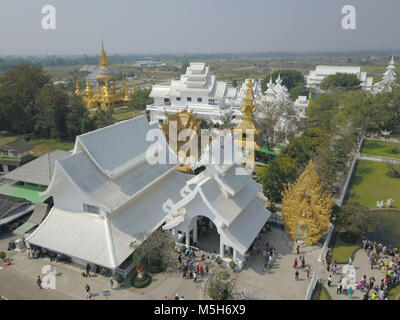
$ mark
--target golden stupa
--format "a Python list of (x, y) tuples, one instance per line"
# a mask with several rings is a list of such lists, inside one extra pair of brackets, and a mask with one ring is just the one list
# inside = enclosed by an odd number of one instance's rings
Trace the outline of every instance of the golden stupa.
[(238, 126), (234, 129), (235, 135), (235, 144), (240, 150), (248, 149), (248, 155), (245, 160), (246, 163), (253, 162), (254, 164), (255, 156), (255, 149), (261, 149), (257, 142), (260, 131), (257, 128), (254, 121), (253, 115), (257, 108), (257, 107), (254, 103), (253, 84), (252, 79), (250, 75), (247, 85), (246, 93), (244, 99), (245, 103), (241, 105), (243, 113), (243, 119)]
[(288, 187), (283, 193), (282, 210), (283, 221), (288, 235), (293, 241), (304, 241), (306, 245), (310, 246), (315, 244), (328, 232), (333, 202), (334, 200), (327, 192), (323, 191), (322, 185), (316, 172), (313, 162), (310, 161), (305, 170), (295, 184)]
[(132, 98), (136, 93), (136, 89), (135, 84), (132, 79), (132, 86), (130, 91), (127, 87), (125, 79), (122, 78), (120, 89), (117, 89), (117, 83), (114, 70), (110, 68), (111, 64), (105, 52), (103, 42), (101, 56), (97, 70), (97, 74), (96, 78), (97, 86), (96, 90), (93, 89), (88, 79), (86, 82), (86, 88), (82, 94), (77, 81), (75, 95), (81, 96), (87, 108), (98, 108), (109, 109), (125, 105), (130, 102)]
[[(172, 150), (176, 152), (183, 161), (184, 162), (177, 167), (177, 170), (186, 173), (193, 173), (189, 159), (189, 157), (192, 157), (192, 162), (198, 160), (200, 156), (201, 138), (201, 126), (199, 121), (195, 114), (194, 114), (186, 109), (181, 112), (169, 115), (166, 122), (161, 127), (167, 139), (167, 141)], [(179, 135), (181, 132), (186, 136), (186, 141), (179, 141)], [(191, 147), (191, 146), (197, 145), (197, 154)], [(185, 129), (189, 130), (186, 133), (181, 131)]]

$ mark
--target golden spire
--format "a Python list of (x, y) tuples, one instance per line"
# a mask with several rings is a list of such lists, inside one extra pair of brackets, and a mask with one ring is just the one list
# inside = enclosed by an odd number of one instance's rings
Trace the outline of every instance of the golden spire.
[(77, 79), (76, 83), (76, 87), (75, 94), (77, 95), (81, 95), (81, 90), (80, 89), (79, 82)]
[(254, 105), (253, 84), (252, 79), (250, 73), (249, 79), (247, 84), (247, 88), (246, 93), (244, 98), (245, 102), (245, 103), (241, 105), (242, 110), (244, 114), (243, 116), (243, 120), (242, 121), (237, 128), (237, 129), (241, 129), (245, 131), (247, 129), (251, 129), (255, 130), (254, 134), (258, 134), (258, 130), (255, 127), (253, 117), (253, 113), (254, 113), (256, 109), (256, 105)]
[(88, 96), (92, 94), (93, 92), (89, 79), (87, 79), (86, 84), (85, 94)]
[(110, 62), (106, 55), (104, 48), (104, 44), (102, 40), (102, 48), (101, 57), (99, 61), (99, 65), (102, 67), (106, 67), (110, 65)]
[(310, 89), (309, 91), (309, 104), (311, 102), (312, 98), (312, 93)]

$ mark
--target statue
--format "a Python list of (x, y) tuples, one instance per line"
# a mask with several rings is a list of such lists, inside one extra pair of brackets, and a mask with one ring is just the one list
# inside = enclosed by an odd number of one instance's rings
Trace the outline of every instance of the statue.
[(332, 206), (334, 200), (327, 192), (323, 191), (322, 187), (312, 161), (310, 161), (305, 170), (295, 184), (286, 188), (283, 194), (282, 209), (283, 221), (288, 235), (293, 241), (304, 240), (306, 245), (310, 246), (315, 244), (328, 232)]
[(392, 203), (394, 200), (390, 198), (389, 198), (386, 203), (387, 208), (391, 207)]
[(136, 267), (137, 273), (138, 273), (137, 277), (137, 281), (138, 279), (139, 281), (143, 279), (144, 275), (144, 269), (141, 263), (139, 262)]

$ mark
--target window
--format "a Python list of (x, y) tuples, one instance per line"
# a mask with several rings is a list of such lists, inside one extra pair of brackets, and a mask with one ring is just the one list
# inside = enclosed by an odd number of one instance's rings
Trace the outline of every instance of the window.
[(83, 206), (84, 212), (99, 214), (100, 212), (99, 207), (87, 204), (84, 203)]
[(208, 100), (209, 104), (215, 104), (215, 99), (210, 99)]
[(168, 98), (164, 98), (164, 103), (168, 103), (170, 100)]
[(176, 101), (181, 101), (181, 98), (180, 97), (176, 97)]
[(187, 101), (190, 102), (192, 101), (192, 98), (191, 97), (187, 97)]
[(197, 102), (202, 102), (202, 98), (197, 98)]

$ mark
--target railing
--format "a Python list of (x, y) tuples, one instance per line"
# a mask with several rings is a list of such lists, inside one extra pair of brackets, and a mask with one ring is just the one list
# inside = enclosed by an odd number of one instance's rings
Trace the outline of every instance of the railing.
[(314, 273), (309, 286), (305, 297), (305, 300), (310, 300), (312, 296), (316, 286), (319, 280), (319, 278), (316, 272), (314, 272)]
[(126, 279), (131, 271), (135, 268), (135, 264), (133, 263), (126, 268), (127, 269), (116, 268), (116, 273), (117, 273), (124, 277), (124, 279)]

